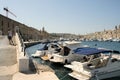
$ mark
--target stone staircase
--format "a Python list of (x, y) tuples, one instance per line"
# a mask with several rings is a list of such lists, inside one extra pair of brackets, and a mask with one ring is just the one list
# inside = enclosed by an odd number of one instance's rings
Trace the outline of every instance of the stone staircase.
[(17, 68), (17, 57), (16, 50), (16, 46), (9, 45), (9, 40), (8, 42), (7, 36), (0, 36), (0, 80), (12, 80), (12, 78), (13, 74), (17, 72), (18, 71)]

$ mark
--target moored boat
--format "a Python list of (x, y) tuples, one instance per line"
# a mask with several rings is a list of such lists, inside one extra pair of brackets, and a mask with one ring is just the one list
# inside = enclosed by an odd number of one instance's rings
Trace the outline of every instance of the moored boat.
[(32, 57), (41, 57), (45, 56), (51, 52), (55, 53), (59, 52), (61, 48), (59, 44), (55, 43), (48, 43), (46, 44), (45, 44), (43, 48), (39, 49), (33, 54), (32, 53)]
[[(113, 77), (120, 76), (120, 57), (119, 53), (120, 53), (119, 51), (115, 51), (102, 49), (98, 49), (97, 53), (98, 51), (101, 55), (100, 57), (93, 59), (88, 60), (90, 61), (84, 62), (79, 62), (75, 61), (70, 64), (72, 65), (66, 65), (64, 66), (73, 70), (73, 72), (69, 73), (70, 76), (79, 80), (83, 79), (84, 80), (97, 80), (109, 78)], [(86, 54), (89, 54), (94, 51), (91, 50), (89, 53), (89, 50), (84, 52), (82, 50), (82, 52)], [(114, 54), (117, 53), (119, 54)], [(96, 54), (95, 52), (94, 54)]]
[(63, 63), (61, 64), (69, 63), (75, 60), (79, 61), (84, 57), (82, 55), (76, 54), (72, 54), (74, 53), (73, 50), (81, 46), (80, 45), (81, 42), (77, 41), (66, 41), (62, 43), (62, 47), (60, 52), (58, 53), (60, 54), (48, 54), (49, 58), (49, 61), (55, 63)]

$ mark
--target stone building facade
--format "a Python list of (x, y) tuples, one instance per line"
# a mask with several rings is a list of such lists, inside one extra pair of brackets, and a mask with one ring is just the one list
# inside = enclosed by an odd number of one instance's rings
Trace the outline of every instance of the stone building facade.
[(106, 30), (99, 32), (92, 33), (85, 35), (84, 34), (84, 39), (91, 40), (105, 40), (118, 39), (120, 40), (120, 24), (116, 30), (116, 28), (113, 30)]
[(8, 29), (11, 29), (13, 32), (14, 34), (15, 25), (16, 27), (19, 23), (13, 20), (11, 20), (11, 19), (4, 16), (0, 14), (0, 30), (2, 33), (2, 35), (7, 35), (8, 31)]
[(22, 36), (22, 39), (23, 37), (24, 41), (33, 40), (38, 40), (43, 39), (43, 38), (44, 34), (44, 32), (45, 32), (46, 37), (45, 35), (44, 39), (45, 38), (47, 37), (47, 39), (49, 35), (45, 30), (43, 33), (43, 31), (40, 31), (34, 28), (33, 28), (21, 23), (11, 19), (0, 14), (0, 32), (2, 32), (2, 35), (7, 35), (8, 34), (8, 30), (11, 29), (13, 33), (14, 36), (15, 34), (16, 27), (19, 28), (19, 31)]

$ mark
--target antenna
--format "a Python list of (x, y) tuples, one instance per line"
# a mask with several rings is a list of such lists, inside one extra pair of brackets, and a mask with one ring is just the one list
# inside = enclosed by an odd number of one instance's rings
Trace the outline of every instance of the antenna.
[(12, 14), (14, 17), (18, 17), (8, 9), (8, 7), (4, 8), (3, 8), (6, 12), (6, 17), (8, 17), (8, 13)]

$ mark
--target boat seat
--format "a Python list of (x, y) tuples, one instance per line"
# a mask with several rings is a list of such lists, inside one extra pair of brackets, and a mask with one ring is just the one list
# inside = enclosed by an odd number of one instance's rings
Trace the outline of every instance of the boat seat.
[(115, 62), (119, 60), (115, 58), (114, 58), (110, 61)]
[(93, 65), (96, 65), (100, 63), (101, 59), (100, 61), (100, 58), (97, 58), (89, 62)]
[(91, 69), (92, 69), (96, 68), (97, 65), (101, 63), (101, 58), (97, 58), (92, 60), (88, 63), (88, 67)]
[(96, 65), (96, 68), (99, 68), (107, 65), (108, 59), (104, 59), (100, 64)]

